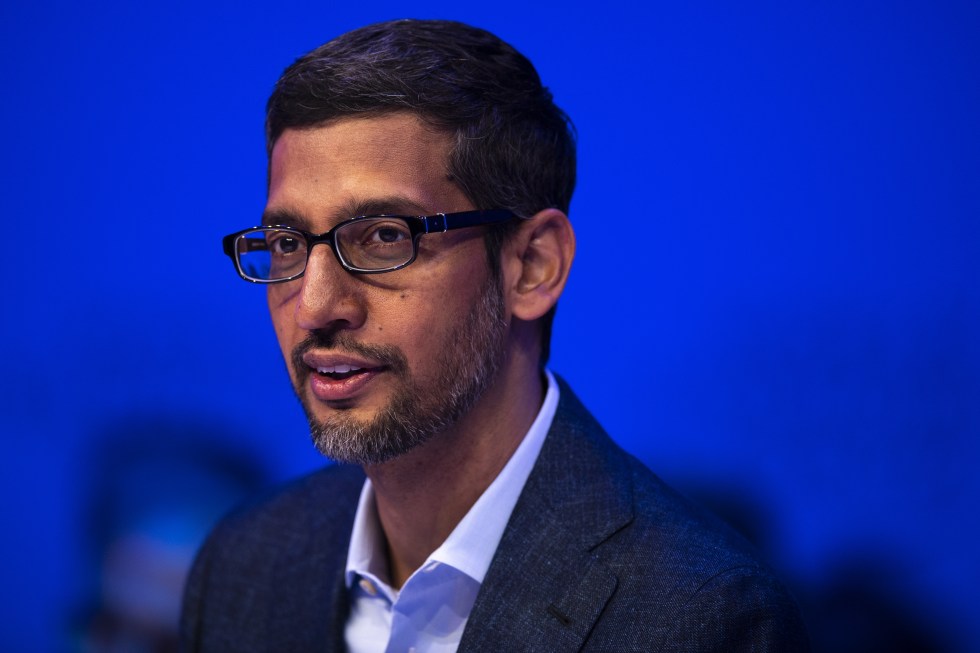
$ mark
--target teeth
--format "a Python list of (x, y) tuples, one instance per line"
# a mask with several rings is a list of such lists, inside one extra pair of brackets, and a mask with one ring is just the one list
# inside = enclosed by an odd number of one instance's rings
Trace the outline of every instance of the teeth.
[(322, 367), (317, 367), (317, 372), (320, 374), (344, 374), (353, 371), (358, 371), (363, 368), (349, 365), (336, 365), (338, 366)]

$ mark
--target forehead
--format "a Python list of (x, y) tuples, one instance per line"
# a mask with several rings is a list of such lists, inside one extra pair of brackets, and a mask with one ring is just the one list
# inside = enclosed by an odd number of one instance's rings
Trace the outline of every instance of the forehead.
[[(445, 212), (470, 208), (458, 186), (453, 182), (448, 172), (449, 136), (428, 126), (413, 114), (397, 113), (379, 116), (342, 118), (311, 128), (287, 129), (276, 142), (270, 160), (268, 211), (295, 214), (312, 223), (331, 221), (365, 212), (407, 212), (411, 214)], [(373, 209), (364, 212), (358, 207)]]

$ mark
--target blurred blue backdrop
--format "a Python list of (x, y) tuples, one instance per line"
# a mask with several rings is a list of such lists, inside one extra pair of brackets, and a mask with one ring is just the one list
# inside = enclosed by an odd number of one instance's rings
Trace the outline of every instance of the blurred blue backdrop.
[[(847, 651), (839, 633), (892, 623), (935, 645), (980, 650), (977, 553), (980, 443), (980, 4), (928, 2), (582, 3), (321, 2), (79, 3), (6, 1), (0, 9), (3, 147), (2, 189), (11, 260), (3, 279), (1, 428), (6, 460), (0, 482), (5, 529), (1, 547), (5, 585), (0, 650), (67, 651), (103, 565), (92, 515), (136, 490), (198, 487), (195, 473), (148, 474), (99, 489), (118, 442), (194, 441), (213, 433), (212, 449), (251, 460), (264, 471), (195, 496), (220, 496), (189, 531), (188, 542), (238, 494), (321, 466), (287, 381), (260, 289), (241, 282), (220, 250), (220, 236), (256, 223), (264, 202), (263, 104), (278, 74), (294, 58), (339, 33), (370, 22), (403, 16), (453, 18), (489, 28), (529, 56), (579, 130), (580, 180), (571, 215), (579, 240), (578, 257), (558, 314), (551, 366), (568, 380), (615, 438), (672, 483), (718, 507), (752, 534), (798, 593), (821, 645)], [(649, 254), (639, 261), (615, 257), (619, 240), (647, 239)]]

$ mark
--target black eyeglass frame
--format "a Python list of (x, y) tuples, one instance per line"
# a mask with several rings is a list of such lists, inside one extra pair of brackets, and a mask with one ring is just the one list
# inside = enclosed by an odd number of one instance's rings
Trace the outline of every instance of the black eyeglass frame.
[[(256, 284), (271, 284), (289, 282), (302, 277), (307, 268), (309, 256), (314, 246), (321, 243), (329, 244), (342, 268), (351, 273), (362, 274), (373, 274), (389, 272), (404, 268), (416, 260), (418, 253), (418, 242), (422, 235), (430, 233), (441, 233), (449, 230), (500, 223), (520, 217), (508, 209), (490, 209), (437, 214), (425, 216), (389, 215), (371, 215), (359, 216), (342, 221), (325, 233), (315, 234), (285, 225), (266, 225), (253, 227), (227, 235), (222, 240), (224, 253), (231, 258), (237, 272), (242, 279)], [(345, 261), (334, 237), (336, 231), (354, 222), (378, 218), (400, 219), (408, 225), (412, 239), (412, 255), (410, 259), (398, 265), (378, 270), (358, 268)], [(242, 268), (237, 249), (238, 240), (251, 233), (271, 229), (277, 229), (296, 234), (305, 240), (307, 248), (307, 260), (299, 273), (280, 279), (260, 279), (247, 275)]]

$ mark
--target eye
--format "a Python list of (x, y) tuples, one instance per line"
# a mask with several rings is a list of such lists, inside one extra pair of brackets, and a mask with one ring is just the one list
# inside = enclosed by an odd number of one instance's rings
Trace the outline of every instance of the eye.
[(303, 247), (303, 241), (294, 235), (287, 232), (274, 232), (269, 235), (267, 239), (268, 246), (271, 252), (275, 256), (283, 256), (295, 253)]
[(405, 225), (389, 222), (375, 225), (365, 232), (362, 240), (365, 245), (382, 244), (395, 244), (411, 238), (410, 232)]
[(380, 216), (352, 220), (338, 227), (335, 233), (335, 241), (338, 253), (347, 264), (355, 268), (372, 271), (389, 269), (410, 262), (414, 255), (412, 232), (407, 222), (396, 217)]

